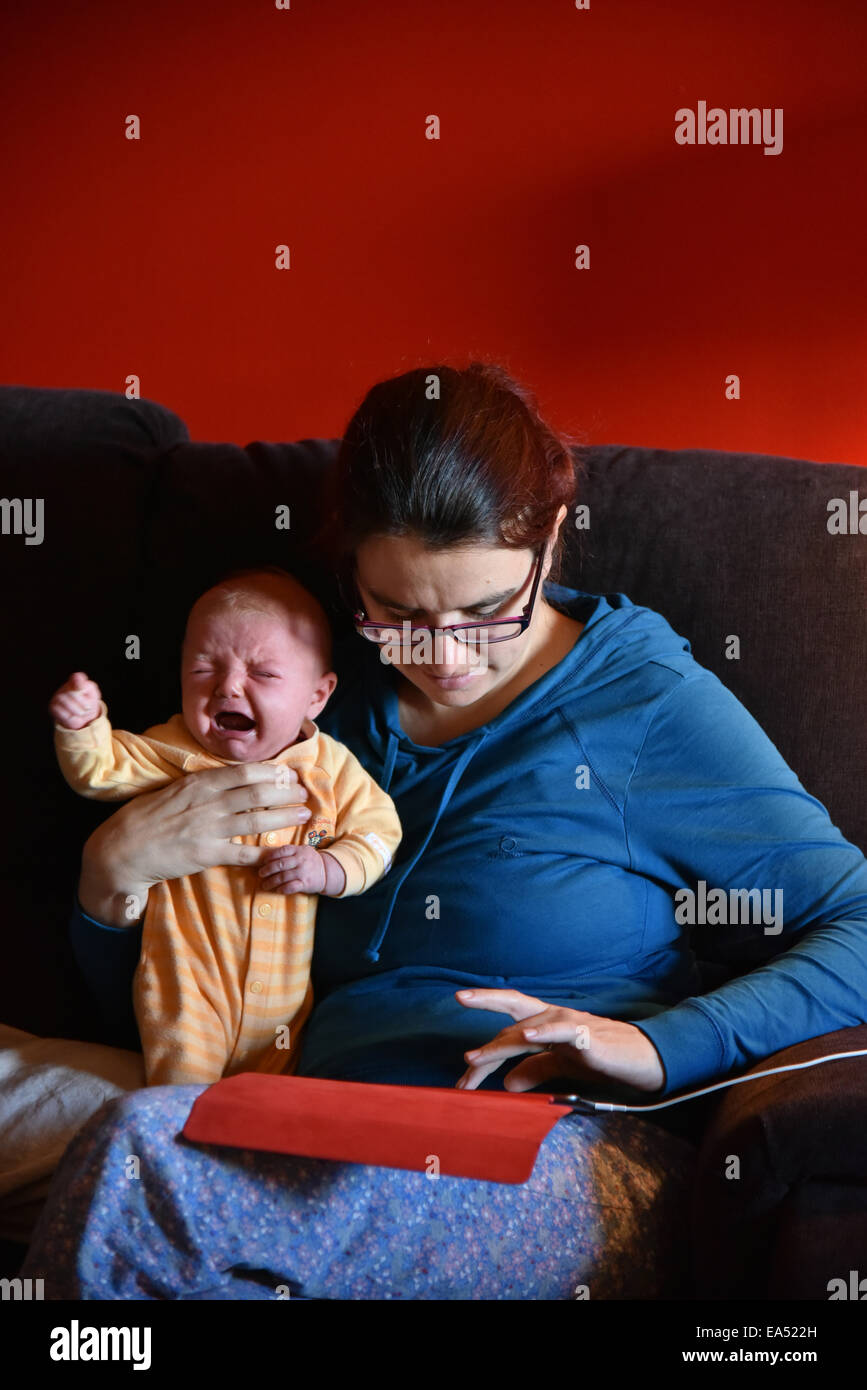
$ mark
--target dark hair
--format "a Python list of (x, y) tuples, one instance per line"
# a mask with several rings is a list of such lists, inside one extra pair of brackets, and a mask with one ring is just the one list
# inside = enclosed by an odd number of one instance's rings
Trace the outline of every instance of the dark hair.
[(371, 535), (416, 535), (432, 548), (439, 549), (478, 539), (516, 549), (536, 549), (550, 532), (560, 506), (574, 503), (579, 472), (574, 450), (580, 441), (554, 430), (542, 419), (535, 396), (498, 365), (475, 361), (463, 368), (440, 365), (417, 368), (373, 386), (348, 424), (338, 452), (326, 503), (327, 531), (337, 571), (345, 576), (357, 547)]

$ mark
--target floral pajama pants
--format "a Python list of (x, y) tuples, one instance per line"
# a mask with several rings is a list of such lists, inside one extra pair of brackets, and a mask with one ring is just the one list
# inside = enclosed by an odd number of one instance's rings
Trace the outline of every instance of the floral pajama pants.
[(685, 1297), (685, 1246), (694, 1149), (686, 1140), (646, 1120), (628, 1115), (569, 1115), (558, 1121), (542, 1144), (530, 1179), (517, 1185), (189, 1143), (179, 1133), (202, 1086), (174, 1086), (135, 1091), (107, 1102), (72, 1140), (57, 1170), (21, 1274), (45, 1280), (45, 1298), (82, 1300), (305, 1299), (501, 1300), (646, 1299)]

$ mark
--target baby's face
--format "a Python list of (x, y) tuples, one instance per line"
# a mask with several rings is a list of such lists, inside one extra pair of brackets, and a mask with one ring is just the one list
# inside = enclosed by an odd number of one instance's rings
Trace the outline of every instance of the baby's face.
[(326, 702), (334, 683), (327, 680), (315, 647), (290, 630), (288, 622), (266, 613), (239, 613), (226, 609), (197, 614), (194, 608), (188, 626), (182, 661), (183, 716), (190, 733), (208, 752), (234, 763), (269, 759), (296, 741), (304, 718), (315, 718)]

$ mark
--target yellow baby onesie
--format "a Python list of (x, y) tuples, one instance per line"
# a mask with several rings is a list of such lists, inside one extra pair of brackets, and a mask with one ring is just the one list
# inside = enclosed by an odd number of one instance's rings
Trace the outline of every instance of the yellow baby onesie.
[[(134, 998), (148, 1085), (209, 1083), (241, 1071), (291, 1072), (297, 1062), (299, 1035), (312, 1007), (310, 976), (317, 894), (265, 892), (256, 865), (217, 867), (151, 888), (144, 919), (142, 951), (134, 982)], [(299, 826), (234, 839), (263, 847), (304, 844), (328, 849), (344, 870), (346, 882), (341, 898), (364, 892), (388, 870), (402, 834), (394, 804), (346, 748), (305, 719), (299, 740), (269, 761), (276, 767), (292, 767), (307, 791), (310, 819)], [(118, 800), (166, 785), (192, 771), (228, 765), (195, 742), (180, 715), (139, 735), (111, 729), (104, 703), (99, 717), (82, 730), (55, 729), (55, 746), (62, 773), (73, 790), (93, 799)]]

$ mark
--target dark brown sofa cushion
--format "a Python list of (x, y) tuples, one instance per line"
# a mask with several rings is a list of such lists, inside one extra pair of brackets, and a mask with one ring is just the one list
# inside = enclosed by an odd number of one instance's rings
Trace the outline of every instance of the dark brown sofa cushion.
[[(727, 1299), (762, 1297), (828, 1299), (827, 1280), (859, 1266), (867, 1277), (867, 1055), (731, 1086), (707, 1125), (698, 1155), (692, 1212), (696, 1292), (700, 1298)], [(749, 1074), (821, 1056), (867, 1048), (867, 1024), (796, 1045), (751, 1068)], [(734, 1158), (740, 1161), (740, 1177), (731, 1176)]]

